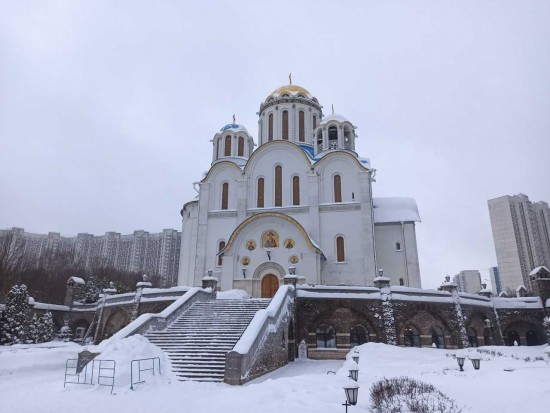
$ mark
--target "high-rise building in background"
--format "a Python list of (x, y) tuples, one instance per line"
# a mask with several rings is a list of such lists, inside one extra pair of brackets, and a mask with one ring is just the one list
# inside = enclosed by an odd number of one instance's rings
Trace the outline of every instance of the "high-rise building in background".
[(526, 195), (521, 194), (512, 196), (505, 196), (489, 200), (488, 204), (502, 290), (515, 289), (522, 284), (529, 288), (528, 274), (535, 268), (541, 266), (550, 267), (550, 209), (546, 202), (531, 203)]
[(490, 267), (489, 269), (490, 277), (493, 289), (493, 292), (498, 295), (499, 294), (503, 291), (500, 277), (499, 268), (497, 267)]
[(166, 229), (159, 233), (150, 233), (141, 229), (129, 235), (124, 235), (114, 232), (108, 232), (100, 236), (85, 233), (81, 233), (74, 237), (63, 237), (59, 233), (51, 232), (47, 234), (34, 234), (25, 232), (23, 228), (13, 228), (9, 230), (0, 230), (0, 237), (12, 235), (14, 242), (21, 247), (25, 262), (39, 264), (40, 260), (48, 256), (65, 253), (71, 254), (74, 260), (87, 268), (107, 267), (127, 271), (138, 272), (150, 275), (159, 275), (161, 288), (176, 285), (179, 262), (181, 238), (181, 233), (173, 229)]
[(480, 272), (477, 270), (463, 270), (458, 274), (454, 276), (454, 281), (458, 286), (459, 291), (471, 294), (476, 294), (482, 289)]

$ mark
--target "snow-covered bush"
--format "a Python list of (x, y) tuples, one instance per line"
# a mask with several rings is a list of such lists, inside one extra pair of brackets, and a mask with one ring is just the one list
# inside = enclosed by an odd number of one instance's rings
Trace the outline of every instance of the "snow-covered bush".
[(463, 410), (454, 401), (430, 384), (413, 379), (409, 377), (397, 377), (399, 378), (383, 379), (373, 384), (370, 391), (371, 406), (370, 413), (434, 413), (438, 412), (445, 413), (458, 413)]
[(60, 341), (64, 341), (66, 342), (71, 340), (73, 336), (72, 331), (69, 326), (68, 324), (68, 320), (65, 320), (64, 326), (62, 326), (56, 336), (56, 339)]
[(39, 334), (40, 328), (40, 321), (36, 314), (37, 313), (34, 313), (29, 324), (28, 324), (25, 338), (26, 338), (25, 342), (30, 344), (39, 342), (38, 341)]
[(53, 332), (53, 320), (51, 312), (47, 311), (40, 319), (39, 322), (38, 343), (48, 342), (52, 340)]
[(0, 317), (0, 344), (15, 344), (24, 342), (25, 338), (27, 320), (30, 307), (28, 303), (29, 298), (27, 288), (25, 284), (15, 285), (10, 289), (8, 294), (5, 309)]

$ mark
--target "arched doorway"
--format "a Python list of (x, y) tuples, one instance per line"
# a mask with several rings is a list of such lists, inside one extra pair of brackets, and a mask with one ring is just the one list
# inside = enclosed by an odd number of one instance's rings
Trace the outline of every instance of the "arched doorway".
[(520, 339), (520, 337), (517, 331), (513, 330), (508, 332), (508, 345), (511, 346), (516, 345), (515, 343), (517, 342), (517, 346), (521, 344)]
[(261, 298), (272, 298), (278, 290), (279, 286), (279, 280), (277, 276), (272, 274), (268, 274), (263, 277), (261, 284)]
[(530, 330), (531, 331), (527, 331), (525, 336), (526, 338), (526, 342), (528, 346), (535, 346), (543, 343), (541, 341), (540, 343), (537, 335), (534, 331)]

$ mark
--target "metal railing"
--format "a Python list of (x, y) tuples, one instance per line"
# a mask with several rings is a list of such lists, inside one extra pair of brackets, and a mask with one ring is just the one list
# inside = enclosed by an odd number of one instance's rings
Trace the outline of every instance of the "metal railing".
[[(134, 385), (137, 384), (143, 383), (146, 381), (141, 379), (141, 373), (145, 371), (152, 371), (153, 375), (155, 375), (155, 359), (158, 363), (158, 375), (162, 374), (161, 371), (160, 357), (152, 357), (154, 358), (136, 359), (131, 361), (131, 389), (134, 390)], [(151, 361), (151, 367), (142, 368), (142, 362), (146, 362)], [(137, 365), (137, 380), (139, 381), (134, 381), (134, 366)]]
[[(94, 359), (84, 364), (77, 359), (68, 359), (66, 362), (64, 384), (64, 389), (67, 384), (77, 384), (92, 385), (97, 384), (103, 386), (111, 387), (111, 395), (113, 392), (116, 367), (116, 363), (115, 360), (102, 360)], [(94, 375), (97, 380), (97, 382), (94, 382)], [(106, 379), (107, 383), (104, 382)]]

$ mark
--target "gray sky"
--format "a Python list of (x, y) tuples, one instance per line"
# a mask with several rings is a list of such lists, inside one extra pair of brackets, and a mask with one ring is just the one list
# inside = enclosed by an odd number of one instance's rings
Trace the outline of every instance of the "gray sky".
[(325, 1), (177, 2), (113, 1), (19, 2), (0, 0), (0, 228), (23, 227), (29, 232), (102, 233), (111, 229), (125, 234), (141, 228), (155, 233), (165, 228), (180, 228), (179, 209), (196, 194), (190, 185), (210, 166), (212, 136), (235, 115), (256, 138), (258, 105), (273, 90), (287, 82), (290, 71), (294, 82), (308, 89), (330, 114), (330, 105), (358, 126), (357, 151), (378, 170), (375, 196), (412, 196), (417, 200), (423, 222), (416, 226), (423, 286), (436, 287), (445, 275), (464, 269), (486, 269), (496, 263), (486, 199), (523, 192), (533, 201), (550, 201), (549, 165), (550, 153), (550, 1)]

